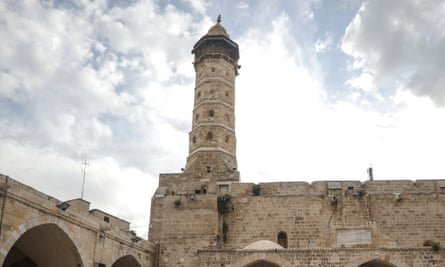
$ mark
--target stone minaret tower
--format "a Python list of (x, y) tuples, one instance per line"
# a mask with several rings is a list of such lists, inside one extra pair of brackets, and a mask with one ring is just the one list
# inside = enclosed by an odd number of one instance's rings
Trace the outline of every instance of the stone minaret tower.
[(187, 159), (186, 172), (191, 173), (214, 172), (218, 173), (233, 172), (237, 169), (234, 107), (235, 101), (235, 77), (237, 76), (239, 53), (238, 45), (230, 39), (225, 29), (220, 25), (221, 18), (219, 15), (217, 22), (194, 46), (192, 52), (194, 56), (194, 66), (196, 74), (192, 130), (189, 135), (189, 155)]

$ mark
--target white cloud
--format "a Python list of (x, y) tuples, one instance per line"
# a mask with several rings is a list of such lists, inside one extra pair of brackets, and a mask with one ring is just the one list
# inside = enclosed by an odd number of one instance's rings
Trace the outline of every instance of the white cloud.
[(323, 40), (318, 39), (314, 45), (316, 51), (320, 53), (323, 52), (325, 52), (331, 49), (332, 49), (333, 41), (333, 39), (332, 34), (326, 34), (326, 38)]
[(245, 2), (242, 2), (242, 1), (238, 3), (237, 8), (241, 9), (245, 9), (249, 8), (249, 4)]
[[(445, 92), (442, 87), (445, 78), (445, 63), (443, 49), (445, 45), (445, 20), (443, 14), (445, 10), (445, 3), (441, 1), (431, 1), (399, 0), (397, 1), (365, 1), (353, 21), (346, 30), (342, 45), (343, 51), (355, 58), (354, 66), (365, 72), (372, 72), (377, 83), (388, 81), (397, 81), (403, 84), (403, 89), (408, 90), (419, 96), (429, 96), (436, 105), (445, 106)], [(406, 67), (409, 67), (410, 71), (406, 73)]]
[(193, 8), (196, 11), (202, 14), (206, 14), (205, 13), (209, 4), (208, 3), (206, 0), (181, 0), (183, 1), (190, 4)]
[[(238, 158), (243, 181), (259, 182), (263, 181), (348, 179), (363, 180), (367, 178), (366, 168), (372, 163), (375, 169), (375, 178), (380, 179), (397, 179), (438, 178), (441, 165), (435, 153), (445, 149), (445, 145), (439, 136), (444, 133), (445, 128), (436, 122), (445, 117), (443, 111), (437, 110), (429, 103), (417, 98), (410, 99), (397, 95), (397, 101), (401, 109), (383, 113), (365, 103), (366, 109), (355, 105), (356, 101), (341, 100), (331, 104), (326, 103), (323, 84), (316, 81), (322, 81), (322, 73), (315, 71), (320, 67), (308, 65), (304, 62), (317, 62), (312, 60), (304, 61), (302, 56), (309, 57), (311, 53), (297, 43), (289, 32), (289, 21), (287, 15), (282, 15), (273, 21), (274, 28), (269, 32), (252, 31), (240, 40), (243, 67), (237, 81), (237, 114)], [(350, 80), (351, 85), (382, 100), (375, 87), (373, 74), (364, 72), (359, 76)], [(429, 152), (434, 154), (432, 160), (421, 160)]]
[[(91, 162), (89, 183), (104, 186), (109, 199), (86, 195), (94, 204), (127, 219), (140, 220), (134, 213), (149, 214), (149, 198), (155, 188), (158, 173), (181, 169), (185, 161), (189, 118), (178, 116), (191, 110), (192, 101), (182, 101), (192, 93), (184, 88), (193, 88), (193, 69), (190, 64), (192, 60), (189, 49), (178, 49), (178, 47), (190, 47), (203, 31), (203, 25), (194, 21), (192, 16), (169, 6), (162, 11), (149, 1), (141, 1), (132, 6), (107, 8), (105, 1), (84, 1), (68, 8), (61, 6), (56, 7), (36, 1), (0, 3), (0, 35), (5, 37), (0, 44), (0, 124), (6, 128), (0, 135), (1, 171), (50, 194), (65, 192), (59, 198), (68, 199), (78, 195), (70, 191), (79, 175), (79, 162), (87, 151)], [(128, 209), (117, 202), (123, 194), (117, 191), (124, 188), (123, 180), (127, 181), (135, 194), (128, 198), (130, 202), (144, 203)], [(143, 201), (136, 201), (132, 198), (137, 195), (148, 197)], [(184, 157), (179, 157), (175, 152), (180, 147)], [(103, 170), (112, 170), (93, 173), (100, 165)], [(55, 183), (56, 178), (65, 183)]]

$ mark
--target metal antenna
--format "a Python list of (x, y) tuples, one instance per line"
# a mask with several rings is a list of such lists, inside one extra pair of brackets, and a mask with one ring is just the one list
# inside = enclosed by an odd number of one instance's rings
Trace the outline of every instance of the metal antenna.
[(83, 174), (82, 188), (81, 195), (81, 199), (83, 199), (84, 192), (84, 188), (86, 175), (86, 168), (89, 164), (89, 163), (86, 159), (84, 160), (83, 160), (81, 164), (83, 165), (81, 170)]

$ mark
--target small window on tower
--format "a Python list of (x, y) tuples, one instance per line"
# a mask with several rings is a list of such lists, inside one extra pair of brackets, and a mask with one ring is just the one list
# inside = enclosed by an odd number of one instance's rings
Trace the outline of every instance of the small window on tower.
[(228, 95), (229, 97), (229, 92), (227, 90), (225, 93), (226, 98)]
[(207, 140), (212, 140), (213, 139), (213, 135), (212, 132), (208, 132), (207, 135)]
[(209, 116), (212, 117), (214, 116), (214, 110), (209, 110)]
[(215, 72), (215, 68), (213, 66), (211, 69), (212, 72)]
[(197, 122), (199, 118), (199, 114), (196, 114), (195, 117), (195, 122)]
[(194, 143), (196, 143), (196, 136), (193, 136), (192, 141)]
[(230, 139), (231, 138), (227, 135), (225, 138), (225, 142), (228, 143)]
[(110, 218), (108, 216), (104, 216), (103, 220), (105, 220), (103, 221), (109, 223), (110, 222)]
[(198, 98), (200, 98), (201, 94), (200, 90), (199, 92), (198, 90), (197, 97)]

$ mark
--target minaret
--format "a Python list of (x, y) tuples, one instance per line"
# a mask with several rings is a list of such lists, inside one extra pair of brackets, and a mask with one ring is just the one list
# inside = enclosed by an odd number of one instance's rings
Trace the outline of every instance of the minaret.
[(237, 76), (239, 53), (238, 45), (230, 39), (224, 27), (220, 24), (222, 16), (218, 16), (217, 22), (193, 47), (195, 74), (196, 72), (192, 130), (189, 135), (189, 153), (185, 171), (191, 173), (214, 172), (218, 173), (233, 172), (237, 170), (236, 149), (235, 124), (234, 108), (235, 102), (235, 77)]

